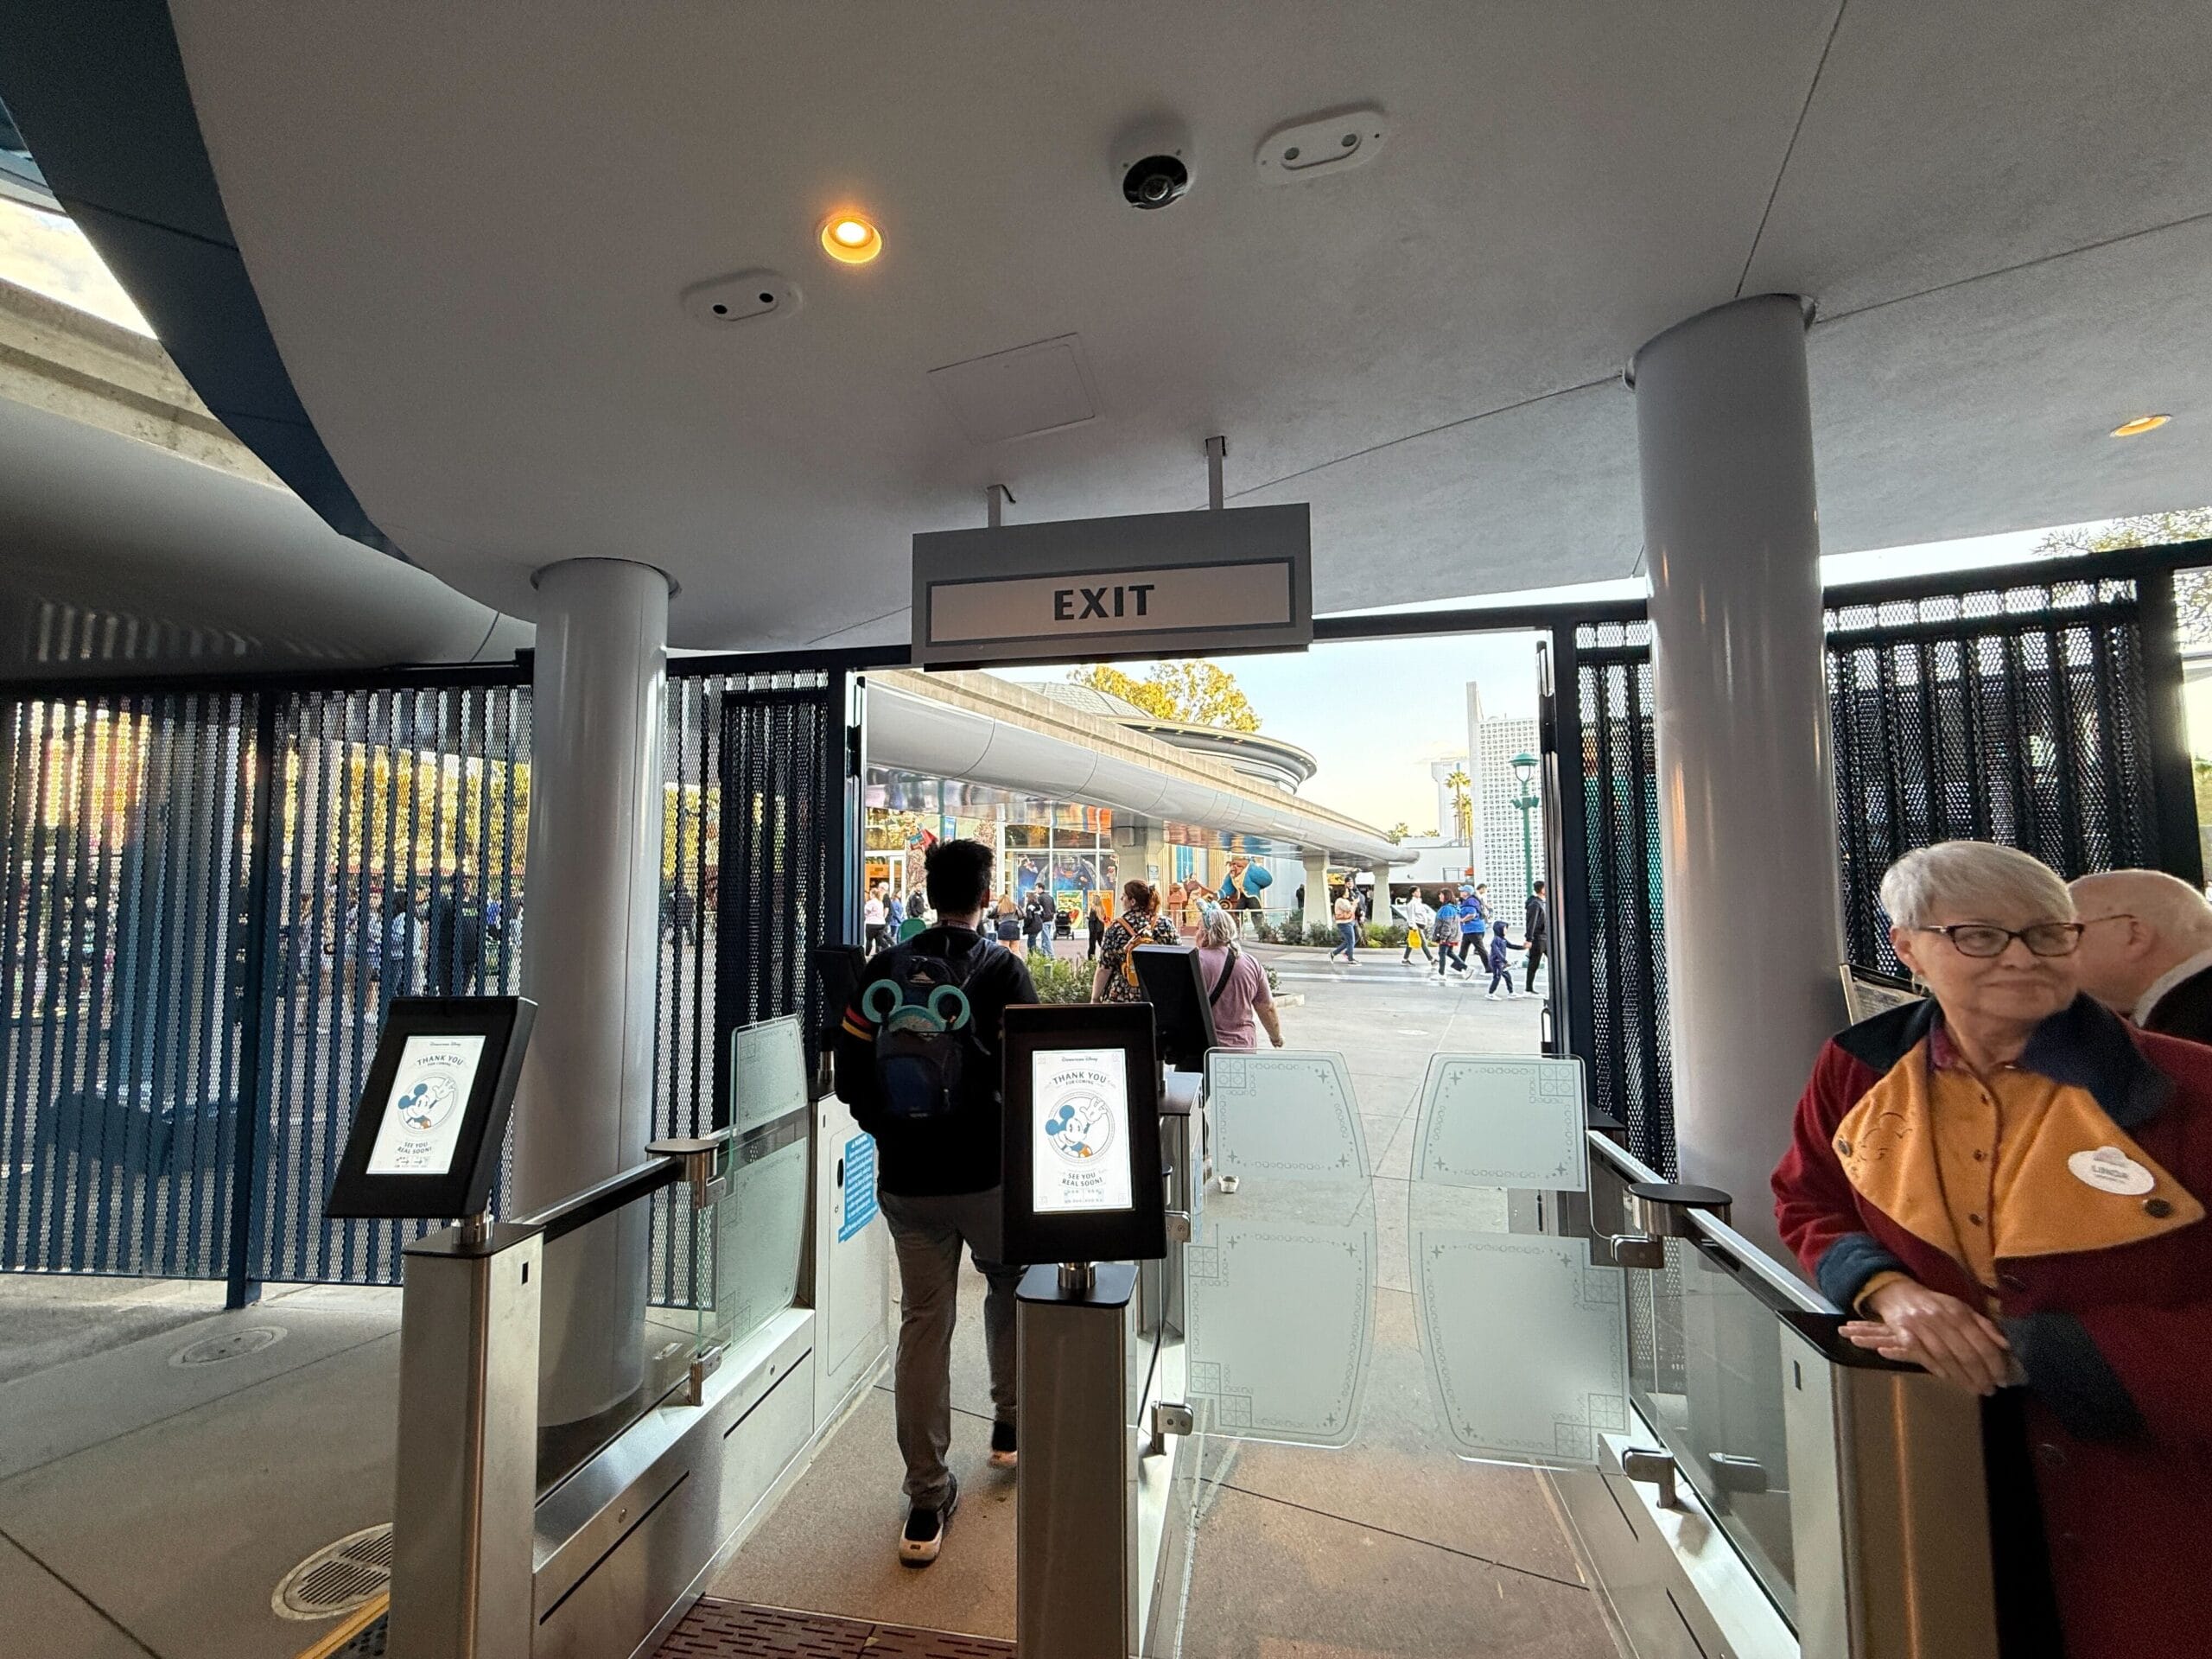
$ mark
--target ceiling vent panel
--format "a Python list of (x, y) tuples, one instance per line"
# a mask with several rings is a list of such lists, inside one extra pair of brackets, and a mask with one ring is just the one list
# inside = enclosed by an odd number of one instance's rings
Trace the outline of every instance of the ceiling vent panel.
[(1078, 335), (1071, 334), (934, 369), (928, 378), (967, 435), (978, 443), (995, 443), (1061, 429), (1095, 420), (1098, 412), (1092, 379)]
[(1274, 130), (1261, 143), (1254, 160), (1262, 183), (1294, 184), (1351, 171), (1374, 160), (1386, 143), (1390, 129), (1381, 109), (1364, 105), (1300, 119)]
[(685, 289), (680, 297), (685, 313), (701, 324), (718, 327), (789, 315), (798, 310), (804, 300), (796, 283), (782, 274), (766, 270), (753, 270), (714, 278)]

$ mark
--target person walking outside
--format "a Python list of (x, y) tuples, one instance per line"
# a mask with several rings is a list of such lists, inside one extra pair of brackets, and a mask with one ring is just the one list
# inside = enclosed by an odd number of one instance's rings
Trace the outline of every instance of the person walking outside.
[(1513, 988), (1509, 951), (1512, 947), (1503, 924), (1499, 923), (1490, 930), (1488, 936), (1488, 963), (1491, 976), (1487, 996), (1497, 1001), (1501, 995), (1502, 984), (1503, 999), (1511, 1000), (1518, 995)]
[[(1003, 1103), (1000, 1090), (1004, 1011), (1008, 1005), (1038, 1001), (1032, 977), (1018, 956), (991, 948), (978, 931), (993, 881), (993, 850), (977, 841), (939, 842), (927, 855), (925, 881), (939, 922), (908, 942), (890, 947), (874, 959), (842, 1021), (836, 1043), (837, 1092), (876, 1143), (878, 1198), (895, 1251), (900, 1285), (900, 1324), (894, 1373), (894, 1410), (909, 1509), (897, 1548), (901, 1564), (922, 1568), (936, 1559), (961, 1493), (945, 1460), (951, 1437), (950, 1353), (957, 1313), (960, 1255), (964, 1245), (987, 1282), (983, 1320), (994, 1419), (988, 1454), (995, 1467), (1012, 1467), (1018, 1458), (1015, 1295), (1023, 1268), (1001, 1260), (1001, 1163)], [(968, 1001), (967, 1049), (944, 1113), (928, 1116), (891, 1116), (876, 1065), (874, 1024), (862, 1005), (868, 987), (887, 979), (907, 990), (921, 978), (957, 985)]]
[(1265, 1027), (1273, 1047), (1284, 1046), (1278, 1014), (1262, 964), (1255, 957), (1243, 952), (1236, 938), (1234, 918), (1224, 908), (1210, 909), (1201, 918), (1198, 952), (1200, 978), (1207, 991), (1220, 1047), (1255, 1052), (1258, 1046), (1255, 1024)]
[(1548, 939), (1548, 908), (1546, 881), (1539, 878), (1535, 883), (1526, 904), (1524, 919), (1524, 944), (1526, 950), (1525, 993), (1530, 995), (1535, 995), (1535, 982), (1538, 968), (1545, 955)]
[(1358, 926), (1357, 906), (1348, 892), (1338, 897), (1332, 912), (1339, 942), (1328, 954), (1328, 960), (1332, 960), (1341, 952), (1349, 965), (1356, 965), (1355, 948)]
[(1160, 914), (1160, 898), (1157, 889), (1144, 880), (1133, 879), (1122, 884), (1122, 912), (1103, 932), (1091, 994), (1091, 1001), (1122, 1003), (1147, 1001), (1131, 954), (1137, 945), (1147, 944), (1175, 944), (1179, 940), (1174, 925)]
[(1456, 967), (1463, 976), (1468, 972), (1464, 956), (1461, 914), (1456, 897), (1448, 887), (1440, 893), (1441, 901), (1435, 911), (1433, 926), (1437, 953), (1437, 972), (1440, 981), (1447, 977), (1446, 967)]
[(1090, 898), (1086, 911), (1086, 925), (1088, 938), (1087, 960), (1096, 960), (1099, 956), (1106, 927), (1103, 897), (1094, 893)]
[(865, 950), (872, 957), (884, 948), (887, 933), (887, 917), (883, 890), (880, 884), (868, 888), (863, 908)]
[(1461, 963), (1464, 968), (1471, 953), (1478, 966), (1487, 961), (1486, 937), (1492, 921), (1488, 908), (1486, 884), (1478, 883), (1471, 891), (1463, 887), (1460, 904), (1463, 944), (1460, 956)]
[(1020, 905), (1014, 893), (1010, 890), (999, 899), (993, 915), (993, 931), (998, 943), (1019, 957), (1027, 955), (1022, 940), (1022, 925)]
[(1417, 887), (1401, 909), (1407, 925), (1407, 938), (1402, 962), (1409, 965), (1414, 950), (1419, 950), (1425, 962), (1433, 960), (1427, 940), (1434, 925), (1436, 912), (1423, 899)]

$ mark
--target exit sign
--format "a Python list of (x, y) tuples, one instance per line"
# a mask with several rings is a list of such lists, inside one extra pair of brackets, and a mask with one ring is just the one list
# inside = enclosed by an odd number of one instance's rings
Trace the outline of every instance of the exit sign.
[(1192, 656), (1306, 646), (1313, 639), (1309, 509), (1299, 504), (917, 534), (913, 540), (913, 660), (925, 667)]

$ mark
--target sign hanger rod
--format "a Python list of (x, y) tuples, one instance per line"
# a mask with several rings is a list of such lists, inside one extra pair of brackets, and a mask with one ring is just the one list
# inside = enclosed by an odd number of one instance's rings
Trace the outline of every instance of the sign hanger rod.
[(1209, 481), (1209, 509), (1217, 511), (1223, 509), (1224, 505), (1224, 467), (1228, 448), (1226, 436), (1218, 435), (1205, 439), (1205, 450), (1208, 462)]
[(1001, 527), (1003, 504), (1016, 500), (1006, 485), (995, 483), (987, 487), (987, 527), (995, 530)]

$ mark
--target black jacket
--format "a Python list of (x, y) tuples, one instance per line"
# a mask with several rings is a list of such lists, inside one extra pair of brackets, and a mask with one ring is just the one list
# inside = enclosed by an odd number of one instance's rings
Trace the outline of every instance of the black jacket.
[[(1038, 1001), (1032, 978), (1020, 957), (963, 927), (938, 925), (880, 953), (871, 961), (839, 1026), (835, 1050), (837, 1092), (878, 1146), (878, 1182), (882, 1190), (909, 1197), (976, 1192), (999, 1184), (1002, 1140), (1002, 1024), (1007, 1006)], [(874, 1027), (859, 1005), (867, 986), (880, 979), (903, 977), (916, 956), (944, 958), (969, 1001), (973, 1040), (963, 1060), (958, 1098), (950, 1116), (924, 1124), (883, 1116), (874, 1064)]]
[(1524, 941), (1529, 947), (1546, 946), (1548, 942), (1548, 917), (1547, 902), (1543, 897), (1531, 894), (1527, 900), (1524, 921)]
[(2212, 969), (2206, 969), (2173, 986), (2151, 1007), (2144, 1029), (2201, 1044), (2212, 1045)]

